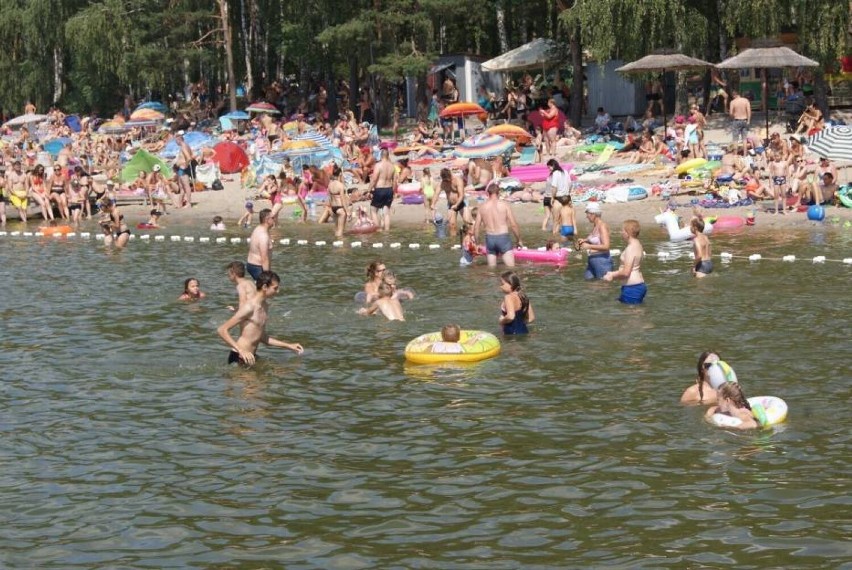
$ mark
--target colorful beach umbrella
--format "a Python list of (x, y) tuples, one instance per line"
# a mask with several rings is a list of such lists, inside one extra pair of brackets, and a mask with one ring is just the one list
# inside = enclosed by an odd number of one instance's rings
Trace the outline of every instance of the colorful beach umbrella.
[(465, 102), (451, 104), (444, 108), (440, 113), (440, 117), (444, 118), (459, 117), (463, 117), (487, 114), (486, 110), (477, 104)]
[(316, 143), (320, 146), (327, 149), (336, 148), (336, 147), (329, 138), (315, 131), (309, 131), (298, 136), (293, 140), (303, 140), (312, 141)]
[(808, 138), (807, 146), (810, 151), (818, 156), (834, 160), (847, 161), (852, 161), (852, 127), (848, 126), (834, 126), (825, 128)]
[(160, 112), (153, 109), (149, 109), (138, 109), (133, 112), (130, 116), (130, 121), (163, 121), (165, 118), (164, 114)]
[(298, 132), (299, 122), (295, 120), (286, 123), (282, 125), (282, 129), (289, 133), (294, 133)]
[(98, 129), (98, 134), (117, 134), (124, 133), (130, 130), (130, 127), (128, 127), (122, 122), (111, 120), (103, 123)]
[(225, 118), (233, 121), (250, 120), (250, 115), (244, 111), (236, 110), (238, 111), (233, 111), (226, 114), (219, 118)]
[(526, 130), (518, 126), (510, 124), (499, 124), (486, 129), (485, 133), (497, 135), (524, 144), (529, 143), (532, 139), (532, 135)]
[(460, 144), (453, 152), (454, 156), (465, 159), (488, 158), (499, 156), (514, 148), (514, 143), (507, 139), (497, 135), (483, 133), (469, 138)]
[(162, 121), (150, 120), (129, 120), (124, 125), (129, 128), (133, 128), (138, 127), (140, 128), (145, 127), (155, 127), (160, 125)]
[(157, 101), (152, 101), (148, 102), (144, 102), (137, 106), (135, 110), (146, 109), (151, 109), (159, 112), (165, 114), (169, 112), (168, 106), (161, 102)]
[(253, 103), (244, 110), (250, 112), (256, 113), (279, 114), (281, 113), (275, 106), (271, 104), (266, 102), (261, 101)]
[(321, 146), (316, 142), (312, 140), (290, 140), (282, 145), (281, 151), (299, 150), (310, 149), (321, 149)]

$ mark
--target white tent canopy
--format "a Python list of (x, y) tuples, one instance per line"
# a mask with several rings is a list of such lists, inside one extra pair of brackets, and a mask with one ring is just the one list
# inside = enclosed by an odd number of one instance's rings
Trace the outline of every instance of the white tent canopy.
[(545, 38), (539, 38), (487, 61), (481, 64), (483, 69), (494, 72), (503, 71), (514, 71), (533, 68), (540, 68), (548, 63), (558, 60), (557, 43), (553, 40)]

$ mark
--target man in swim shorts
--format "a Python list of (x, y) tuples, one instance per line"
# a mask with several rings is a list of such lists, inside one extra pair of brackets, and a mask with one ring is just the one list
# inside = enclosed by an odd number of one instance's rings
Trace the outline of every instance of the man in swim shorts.
[(742, 142), (743, 155), (745, 153), (751, 117), (751, 102), (742, 96), (737, 92), (733, 92), (733, 97), (729, 104), (729, 114), (732, 120), (733, 142), (736, 143)]
[[(239, 363), (249, 366), (255, 364), (257, 347), (262, 343), (272, 347), (287, 348), (301, 355), (303, 351), (302, 345), (295, 343), (290, 343), (270, 337), (266, 332), (266, 326), (268, 319), (269, 299), (278, 294), (280, 286), (280, 278), (276, 273), (269, 271), (263, 271), (258, 277), (256, 283), (256, 294), (238, 307), (234, 315), (217, 329), (218, 334), (232, 349), (228, 357), (228, 364)], [(236, 326), (241, 326), (241, 333), (236, 341), (232, 338), (229, 331)]]
[(497, 265), (497, 257), (501, 256), (506, 266), (510, 267), (514, 266), (514, 249), (509, 231), (513, 233), (516, 239), (518, 247), (522, 246), (518, 225), (509, 205), (499, 199), (499, 185), (493, 181), (487, 187), (487, 200), (478, 209), (474, 227), (474, 236), (478, 237), (480, 229), (484, 226), (486, 237), (485, 241), (488, 266), (493, 267)]
[(387, 232), (390, 228), (390, 210), (398, 182), (397, 172), (389, 158), (389, 152), (386, 148), (381, 150), (381, 159), (374, 167), (368, 191), (372, 194), (371, 203), (371, 217), (374, 225), (378, 226)]
[(768, 173), (772, 180), (773, 194), (776, 206), (776, 213), (786, 214), (787, 175), (789, 171), (787, 163), (783, 161), (781, 153), (777, 152), (772, 155), (772, 160), (768, 165)]
[(272, 242), (270, 237), (269, 230), (274, 226), (275, 220), (271, 213), (271, 209), (265, 208), (259, 213), (259, 224), (253, 231), (250, 237), (249, 248), (246, 265), (246, 270), (256, 282), (263, 271), (270, 271)]
[(713, 272), (713, 264), (711, 256), (711, 247), (709, 239), (703, 232), (705, 228), (705, 223), (702, 219), (695, 217), (690, 224), (690, 230), (693, 236), (694, 255), (695, 265), (693, 269), (693, 273), (696, 278), (702, 278)]
[(17, 160), (13, 164), (12, 170), (6, 173), (6, 187), (11, 204), (18, 210), (19, 216), (22, 222), (27, 222), (28, 195), (28, 191), (26, 187), (26, 176), (22, 170), (21, 162)]

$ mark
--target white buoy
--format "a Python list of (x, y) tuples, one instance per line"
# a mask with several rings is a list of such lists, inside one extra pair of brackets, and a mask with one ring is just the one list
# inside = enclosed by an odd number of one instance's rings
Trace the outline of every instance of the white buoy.
[(825, 263), (826, 259), (826, 257), (824, 256), (817, 256), (812, 259), (813, 263), (816, 264)]
[(210, 237), (199, 237), (199, 240), (197, 240), (201, 243), (205, 243), (210, 242)]
[(429, 244), (429, 249), (438, 249), (441, 247), (440, 244)]
[(172, 235), (171, 237), (170, 235), (170, 240), (173, 242), (177, 242), (181, 241), (181, 236)]
[(162, 242), (160, 241), (165, 241), (165, 236), (160, 235), (156, 235), (158, 236), (155, 236), (155, 241)]
[(142, 240), (150, 240), (150, 235), (148, 234), (144, 234), (140, 236), (141, 241)]
[[(65, 237), (63, 234), (59, 233), (54, 233), (53, 236), (54, 238), (58, 238)], [(131, 237), (133, 237), (132, 234)]]
[(461, 245), (459, 244), (454, 244), (451, 248), (452, 250), (456, 250), (461, 248)]
[[(24, 237), (32, 237), (34, 236), (34, 232), (26, 232), (27, 231), (23, 232), (23, 234)], [(44, 235), (39, 232), (38, 233), (39, 236)]]
[(307, 245), (308, 243), (308, 241), (304, 239), (300, 239), (298, 240), (297, 241), (297, 245)]
[(82, 232), (80, 235), (81, 238), (90, 238), (91, 234), (88, 232)]
[(342, 247), (344, 243), (342, 240), (335, 240), (337, 241), (332, 242), (332, 246), (335, 247)]
[(97, 242), (98, 241), (103, 241), (105, 236), (102, 234), (96, 234), (95, 238)]
[(657, 254), (658, 259), (663, 260), (667, 260), (671, 257), (670, 256), (669, 252), (663, 251), (658, 251)]
[(76, 237), (77, 234), (74, 232), (68, 232), (70, 233), (66, 234), (66, 237)]
[(216, 238), (216, 243), (221, 244), (223, 244), (227, 242), (227, 238), (223, 237), (220, 237)]
[(618, 256), (621, 254), (621, 250), (619, 249), (611, 249), (610, 251), (610, 255), (614, 257), (617, 256)]
[(134, 240), (138, 237), (136, 235), (132, 234), (130, 234), (128, 239), (130, 240)]
[(21, 232), (19, 231), (14, 231), (10, 233), (10, 236), (12, 236), (16, 237), (21, 235)]
[(411, 243), (408, 245), (409, 249), (418, 249), (422, 246), (418, 243)]
[(360, 241), (352, 241), (350, 245), (351, 248), (359, 248), (362, 246), (362, 242)]
[(0, 236), (6, 236), (7, 234), (7, 232), (5, 231), (0, 231)]
[(194, 242), (195, 240), (194, 236), (184, 236), (183, 239), (184, 242)]
[(782, 261), (785, 262), (795, 262), (796, 258), (796, 256), (794, 255), (786, 255), (782, 257)]
[(234, 244), (238, 244), (242, 242), (241, 238), (237, 237), (233, 237), (235, 238), (230, 238), (230, 243)]
[(729, 252), (722, 252), (720, 255), (722, 261), (731, 261), (733, 257), (733, 254)]
[(850, 265), (852, 265), (852, 258), (844, 258), (842, 261), (842, 263)]
[(316, 246), (325, 246), (327, 242), (325, 241), (317, 241), (313, 244)]
[(401, 247), (401, 243), (399, 242), (392, 242), (394, 243), (390, 243), (389, 246), (392, 249), (397, 249)]
[(762, 259), (762, 255), (760, 254), (751, 254), (748, 258), (748, 260), (752, 262), (759, 261)]
[(284, 238), (278, 241), (282, 245), (290, 245), (291, 241), (290, 238)]
[(384, 246), (384, 244), (380, 242), (378, 242), (372, 244), (372, 247), (377, 249), (379, 248), (383, 248)]

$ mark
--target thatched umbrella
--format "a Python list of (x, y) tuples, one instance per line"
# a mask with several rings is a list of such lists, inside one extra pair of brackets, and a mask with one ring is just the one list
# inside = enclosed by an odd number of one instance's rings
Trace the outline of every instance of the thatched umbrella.
[(756, 68), (761, 70), (762, 86), (762, 98), (766, 113), (765, 127), (767, 141), (769, 136), (768, 88), (766, 74), (767, 68), (819, 67), (819, 63), (801, 55), (789, 48), (782, 46), (772, 46), (770, 47), (758, 47), (747, 49), (741, 53), (725, 60), (716, 66), (722, 69), (747, 69)]
[[(694, 58), (669, 50), (658, 50), (640, 59), (617, 68), (616, 71), (623, 73), (633, 73), (637, 74), (659, 72), (663, 74), (668, 71), (683, 71), (708, 68), (713, 66), (713, 64), (700, 59)], [(664, 129), (666, 121), (665, 107), (663, 104), (663, 117)]]

